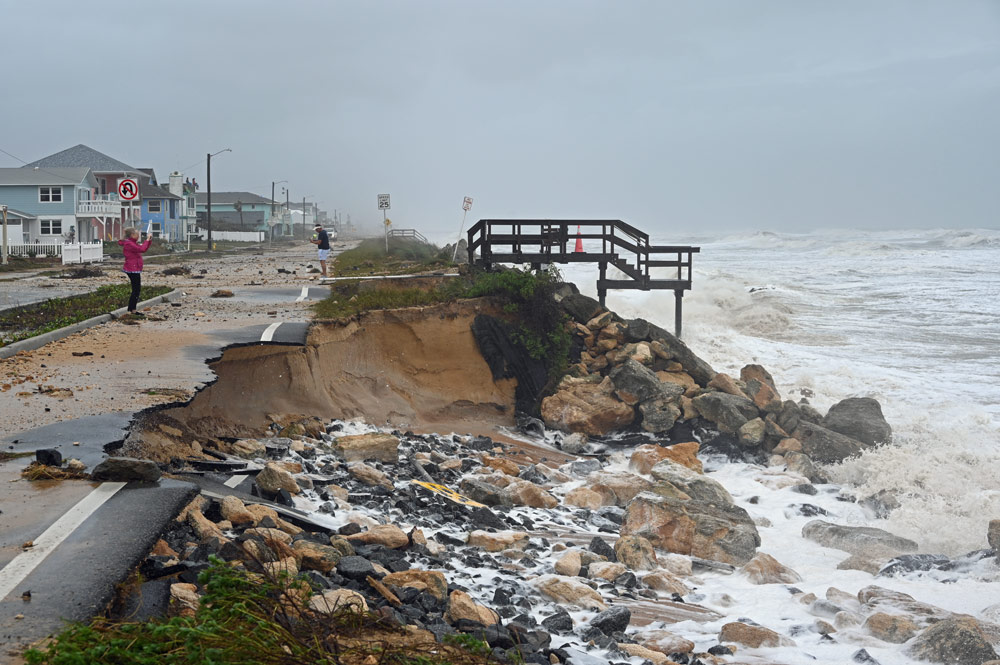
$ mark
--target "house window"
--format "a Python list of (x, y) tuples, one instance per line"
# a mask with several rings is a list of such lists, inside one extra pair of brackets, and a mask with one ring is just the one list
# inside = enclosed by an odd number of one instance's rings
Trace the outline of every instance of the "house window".
[(40, 219), (40, 235), (53, 236), (62, 234), (62, 219)]
[(152, 223), (152, 232), (154, 237), (160, 238), (162, 233), (162, 227), (160, 223)]
[(148, 200), (148, 212), (153, 213), (161, 213), (161, 200)]
[(62, 202), (62, 187), (39, 187), (39, 202)]
[(169, 216), (171, 219), (175, 219), (177, 215), (176, 214), (176, 201), (172, 199), (169, 202)]

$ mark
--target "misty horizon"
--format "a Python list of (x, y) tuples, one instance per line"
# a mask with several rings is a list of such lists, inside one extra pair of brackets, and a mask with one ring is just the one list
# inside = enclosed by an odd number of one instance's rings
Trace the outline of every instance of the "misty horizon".
[(232, 148), (212, 160), (212, 191), (248, 191), (270, 198), (272, 181), (286, 180), (291, 201), (310, 200), (374, 233), (382, 227), (377, 195), (390, 193), (392, 224), (436, 236), (459, 231), (464, 196), (475, 199), (465, 229), (479, 218), (620, 218), (651, 233), (762, 230), (793, 232), (827, 228), (998, 228), (1000, 161), (1000, 6), (990, 1), (847, 3), (755, 2), (493, 3), (433, 2), (231, 2), (116, 5), (97, 1), (86, 8), (59, 0), (12, 4), (4, 9), (11, 30), (0, 48), (8, 63), (0, 167), (17, 167), (81, 143), (138, 168), (154, 168), (161, 183), (175, 169), (205, 185), (205, 155)]

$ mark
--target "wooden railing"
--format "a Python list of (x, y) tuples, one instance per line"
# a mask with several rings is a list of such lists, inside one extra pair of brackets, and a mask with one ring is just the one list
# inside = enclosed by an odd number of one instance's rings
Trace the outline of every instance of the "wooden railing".
[(428, 243), (427, 239), (415, 229), (393, 229), (388, 232), (388, 238), (410, 238), (426, 244)]
[[(620, 220), (482, 219), (468, 231), (468, 263), (488, 269), (495, 264), (530, 264), (535, 270), (547, 264), (589, 262), (599, 264), (599, 277), (597, 283), (598, 300), (604, 305), (607, 289), (673, 290), (675, 294), (675, 329), (678, 337), (681, 329), (681, 301), (684, 291), (692, 288), (692, 255), (701, 251), (699, 247), (675, 245), (651, 245), (648, 234)], [(609, 265), (621, 271), (628, 279), (609, 279), (606, 272)], [(671, 269), (669, 276), (653, 274), (651, 269)], [(594, 239), (600, 242), (599, 250), (594, 248)]]

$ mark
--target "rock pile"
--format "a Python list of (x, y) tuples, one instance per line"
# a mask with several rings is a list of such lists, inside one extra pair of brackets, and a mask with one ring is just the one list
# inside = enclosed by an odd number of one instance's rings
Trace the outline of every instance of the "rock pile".
[(560, 304), (571, 318), (570, 331), (575, 340), (575, 362), (554, 393), (541, 401), (541, 414), (548, 428), (597, 436), (630, 428), (658, 435), (668, 442), (684, 441), (698, 428), (711, 432), (714, 445), (727, 448), (745, 459), (765, 459), (769, 455), (782, 455), (786, 464), (814, 480), (822, 476), (813, 463), (836, 463), (859, 453), (862, 449), (891, 441), (891, 430), (876, 399), (850, 397), (833, 406), (824, 417), (804, 401), (782, 400), (770, 373), (761, 365), (747, 365), (741, 370), (739, 379), (715, 371), (671, 333), (642, 319), (624, 320), (585, 295), (574, 294), (564, 297)]

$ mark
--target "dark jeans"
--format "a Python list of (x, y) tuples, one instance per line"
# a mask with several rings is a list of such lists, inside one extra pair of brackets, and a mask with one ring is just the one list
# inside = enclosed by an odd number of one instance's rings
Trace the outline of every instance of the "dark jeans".
[(128, 275), (131, 285), (131, 292), (127, 309), (130, 313), (136, 311), (141, 288), (141, 273), (137, 273), (129, 272)]

